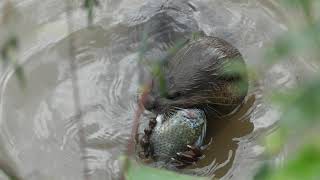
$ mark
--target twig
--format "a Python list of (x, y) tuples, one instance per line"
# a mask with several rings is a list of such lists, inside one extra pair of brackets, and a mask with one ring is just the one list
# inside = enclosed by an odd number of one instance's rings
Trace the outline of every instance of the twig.
[(123, 167), (122, 169), (121, 180), (124, 180), (125, 178), (125, 171), (126, 173), (129, 167), (129, 160), (128, 158), (134, 154), (135, 140), (134, 142), (135, 137), (138, 132), (138, 130), (140, 122), (140, 118), (144, 110), (144, 106), (143, 106), (142, 102), (144, 102), (150, 90), (151, 84), (151, 83), (148, 84), (144, 86), (142, 94), (138, 101), (138, 106), (135, 112), (131, 134), (130, 138), (128, 142), (125, 160), (124, 161)]
[[(79, 147), (83, 162), (83, 179), (85, 180), (89, 180), (89, 175), (86, 173), (88, 169), (88, 164), (86, 159), (87, 155), (87, 153), (85, 147), (85, 141), (86, 141), (84, 132), (83, 127), (83, 118), (80, 106), (81, 106), (79, 91), (79, 86), (78, 82), (77, 69), (75, 55), (75, 50), (74, 39), (72, 35), (70, 35), (69, 38), (69, 59), (70, 67), (71, 79), (73, 95), (73, 98), (75, 110), (75, 114), (79, 114), (77, 126), (78, 127)], [(67, 26), (69, 34), (71, 34), (73, 29), (73, 20), (72, 9), (71, 5), (70, 0), (65, 0), (66, 6), (67, 22)]]

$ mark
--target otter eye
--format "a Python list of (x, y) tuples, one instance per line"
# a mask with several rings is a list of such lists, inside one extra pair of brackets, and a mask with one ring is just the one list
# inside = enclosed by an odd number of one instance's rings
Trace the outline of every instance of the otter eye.
[(175, 100), (183, 95), (182, 94), (181, 92), (175, 92), (173, 93), (169, 93), (167, 96), (168, 99)]

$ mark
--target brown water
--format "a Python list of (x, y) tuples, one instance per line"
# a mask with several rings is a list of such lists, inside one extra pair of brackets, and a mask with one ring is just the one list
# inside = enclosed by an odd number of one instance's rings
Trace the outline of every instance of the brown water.
[[(52, 1), (22, 0), (16, 2), (22, 14), (24, 23), (28, 25), (30, 32), (21, 32), (22, 44), (21, 52), (19, 56), (27, 75), (27, 89), (21, 90), (10, 68), (3, 69), (1, 77), (1, 141), (5, 154), (10, 156), (6, 159), (23, 176), (33, 179), (49, 178), (62, 180), (81, 179), (81, 165), (77, 132), (77, 117), (74, 112), (68, 61), (68, 41), (72, 35), (76, 40), (76, 57), (77, 63), (85, 133), (87, 140), (86, 149), (88, 153), (87, 157), (91, 179), (119, 179), (120, 167), (119, 157), (124, 151), (129, 138), (136, 104), (136, 98), (141, 80), (141, 67), (137, 60), (139, 47), (141, 42), (141, 32), (148, 27), (156, 31), (150, 33), (150, 48), (145, 54), (148, 59), (160, 57), (165, 53), (164, 49), (180, 37), (188, 36), (190, 32), (202, 30), (205, 34), (220, 37), (228, 41), (238, 48), (243, 55), (249, 68), (257, 70), (258, 78), (251, 80), (249, 93), (243, 105), (231, 116), (212, 121), (208, 127), (208, 137), (213, 137), (213, 143), (205, 152), (206, 157), (195, 166), (182, 171), (189, 173), (225, 179), (252, 179), (253, 175), (261, 163), (266, 160), (263, 155), (264, 148), (258, 140), (277, 126), (279, 112), (264, 99), (265, 95), (274, 89), (285, 89), (296, 85), (304, 72), (313, 68), (302, 59), (293, 59), (270, 66), (263, 62), (263, 54), (266, 47), (279, 35), (286, 32), (285, 12), (272, 0), (244, 0), (234, 1), (230, 0), (178, 1), (171, 3), (156, 0), (146, 3), (140, 0), (128, 1), (103, 1), (92, 28), (86, 28), (85, 13), (79, 9), (79, 1), (74, 1), (76, 9), (74, 16), (75, 28), (72, 34), (66, 32), (64, 6), (63, 1)], [(164, 3), (167, 14), (156, 14)], [(281, 161), (284, 156), (274, 157), (274, 161)], [(162, 40), (163, 34), (170, 38)], [(166, 20), (157, 20), (162, 17)]]

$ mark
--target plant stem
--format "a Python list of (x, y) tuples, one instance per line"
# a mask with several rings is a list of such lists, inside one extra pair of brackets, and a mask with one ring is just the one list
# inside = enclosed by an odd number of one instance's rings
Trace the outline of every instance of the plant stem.
[(69, 37), (69, 61), (72, 87), (73, 95), (74, 106), (75, 110), (75, 114), (79, 114), (77, 124), (78, 130), (79, 146), (82, 159), (83, 163), (83, 179), (85, 180), (89, 180), (89, 175), (86, 173), (88, 169), (88, 164), (86, 159), (87, 155), (87, 153), (85, 147), (86, 140), (83, 127), (83, 118), (81, 110), (81, 105), (79, 92), (79, 88), (77, 72), (77, 68), (75, 54), (75, 48), (74, 39), (72, 35), (71, 35), (73, 28), (73, 17), (71, 4), (70, 0), (66, 0), (65, 3), (66, 3), (67, 25)]
[(131, 134), (127, 147), (126, 155), (122, 169), (121, 180), (124, 180), (125, 178), (124, 173), (128, 170), (129, 164), (129, 157), (133, 155), (134, 151), (135, 143), (136, 134), (137, 135), (140, 122), (140, 118), (144, 110), (144, 106), (143, 106), (142, 102), (144, 102), (150, 90), (151, 85), (151, 81), (150, 83), (144, 86), (142, 94), (139, 99), (138, 104), (138, 106), (135, 112), (132, 129)]

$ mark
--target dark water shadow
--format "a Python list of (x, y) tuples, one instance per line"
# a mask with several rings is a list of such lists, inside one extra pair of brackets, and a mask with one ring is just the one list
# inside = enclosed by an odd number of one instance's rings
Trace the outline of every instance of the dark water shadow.
[(190, 169), (199, 168), (199, 172), (195, 172), (198, 174), (212, 176), (219, 178), (223, 177), (230, 169), (232, 167), (235, 157), (238, 146), (238, 140), (235, 139), (248, 135), (253, 131), (254, 127), (253, 123), (250, 120), (250, 114), (253, 105), (256, 99), (254, 95), (249, 95), (240, 107), (235, 112), (228, 116), (222, 117), (212, 116), (208, 117), (206, 144), (212, 139), (212, 142), (208, 148), (204, 152), (205, 158), (199, 161), (195, 166), (189, 167)]

